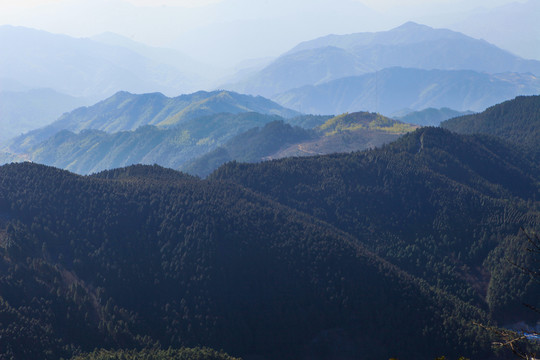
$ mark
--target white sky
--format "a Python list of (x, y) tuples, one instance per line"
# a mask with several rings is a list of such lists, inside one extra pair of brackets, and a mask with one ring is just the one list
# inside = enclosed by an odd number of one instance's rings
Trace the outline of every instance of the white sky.
[(243, 59), (276, 56), (302, 41), (332, 33), (346, 33), (387, 30), (410, 20), (436, 27), (446, 27), (458, 22), (478, 9), (495, 7), (514, 2), (522, 2), (526, 0), (0, 0), (0, 25), (6, 24), (24, 26), (77, 37), (88, 37), (110, 31), (149, 45), (176, 48), (199, 59), (212, 63), (219, 63), (229, 66)]

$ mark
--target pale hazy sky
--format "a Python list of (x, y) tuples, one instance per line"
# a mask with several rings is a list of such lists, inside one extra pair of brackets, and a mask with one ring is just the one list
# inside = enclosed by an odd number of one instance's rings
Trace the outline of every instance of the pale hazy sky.
[[(452, 5), (459, 4), (459, 1), (451, 0), (358, 0), (362, 3), (374, 9), (387, 9), (398, 6), (423, 6), (435, 4), (437, 5), (446, 4)], [(156, 7), (163, 6), (190, 7), (198, 7), (207, 5), (212, 3), (225, 2), (227, 0), (124, 0), (136, 6)], [(0, 0), (0, 9), (4, 10), (11, 8), (29, 8), (43, 5), (73, 2), (73, 0)], [(471, 7), (486, 6), (495, 6), (506, 3), (514, 2), (516, 0), (473, 0), (468, 2)], [(253, 0), (255, 4), (258, 0)], [(265, 2), (259, 0), (260, 3)]]
[[(6, 24), (24, 26), (77, 37), (88, 37), (109, 31), (149, 45), (176, 48), (199, 59), (212, 63), (220, 63), (229, 66), (243, 59), (276, 56), (302, 41), (332, 33), (340, 34), (357, 32), (386, 30), (411, 20), (435, 27), (450, 27), (469, 17), (476, 12), (485, 12), (506, 4), (518, 2), (522, 3), (526, 0), (0, 0), (0, 25)], [(482, 36), (490, 35), (489, 26), (484, 25), (475, 31)], [(517, 41), (506, 34), (506, 42), (511, 46)], [(472, 26), (461, 24), (463, 30)], [(530, 0), (539, 4), (540, 0)]]

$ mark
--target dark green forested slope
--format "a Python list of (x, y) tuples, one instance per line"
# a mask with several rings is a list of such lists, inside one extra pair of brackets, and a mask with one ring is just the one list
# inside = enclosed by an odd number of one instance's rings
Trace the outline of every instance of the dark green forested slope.
[(317, 137), (315, 132), (287, 124), (282, 121), (273, 121), (261, 128), (257, 127), (249, 130), (236, 136), (223, 145), (217, 148), (187, 162), (180, 167), (180, 170), (202, 177), (206, 176), (223, 164), (234, 160), (244, 162), (257, 162), (262, 160), (266, 157), (274, 154), (280, 150), (294, 144), (301, 143), (305, 141), (312, 140)]
[(276, 203), (234, 184), (202, 181), (157, 167), (140, 166), (83, 177), (45, 166), (26, 163), (0, 166), (0, 355), (8, 359), (33, 358), (53, 359), (99, 348), (207, 346), (249, 359), (258, 356), (268, 359), (317, 358), (432, 358), (440, 354), (486, 356), (489, 340), (469, 320), (488, 321), (484, 312), (422, 282), (369, 252), (352, 237), (325, 223)]
[(218, 352), (214, 350), (206, 348), (183, 348), (178, 350), (169, 349), (167, 350), (145, 350), (141, 351), (127, 350), (112, 351), (102, 350), (97, 350), (91, 353), (76, 356), (71, 360), (155, 360), (240, 360), (230, 356), (223, 352)]
[(526, 241), (519, 228), (540, 231), (539, 192), (539, 179), (533, 164), (512, 146), (494, 138), (457, 135), (438, 128), (423, 128), (404, 136), (396, 142), (378, 149), (359, 153), (303, 158), (291, 158), (257, 164), (229, 163), (210, 175), (211, 180), (225, 180), (237, 183), (269, 196), (275, 200), (326, 221), (356, 237), (363, 244), (387, 260), (467, 301), (487, 309), (502, 324), (525, 319), (536, 320), (534, 312), (530, 312), (520, 304), (526, 302), (538, 305), (539, 286), (510, 265), (505, 259), (509, 258), (520, 264), (532, 264), (525, 250)]
[(451, 119), (441, 123), (441, 126), (455, 132), (466, 134), (483, 133), (481, 134), (495, 135), (520, 146), (533, 153), (536, 158), (540, 158), (540, 96), (520, 96), (513, 99), (493, 106), (478, 114), (474, 114)]

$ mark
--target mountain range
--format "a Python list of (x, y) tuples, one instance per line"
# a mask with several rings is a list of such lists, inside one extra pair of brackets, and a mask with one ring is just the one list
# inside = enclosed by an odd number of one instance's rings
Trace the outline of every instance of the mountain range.
[(439, 108), (448, 107), (458, 111), (481, 111), (490, 106), (520, 95), (534, 95), (540, 93), (540, 79), (531, 74), (506, 73), (493, 75), (466, 70), (424, 70), (408, 68), (387, 68), (377, 72), (358, 76), (342, 78), (314, 86), (308, 85), (273, 96), (274, 100), (284, 106), (304, 112), (318, 114), (335, 114), (354, 111), (361, 109), (390, 114), (406, 109), (419, 110), (432, 107)]
[[(264, 127), (251, 129), (234, 137), (219, 147), (181, 165), (180, 170), (202, 177), (209, 175), (222, 164), (232, 161), (239, 162), (258, 162), (289, 157), (322, 155), (336, 153), (343, 153), (379, 147), (394, 141), (404, 134), (415, 130), (418, 126), (400, 122), (374, 113), (348, 113), (326, 119), (325, 117), (314, 117), (307, 123), (314, 124), (317, 119), (317, 125), (302, 129), (290, 125), (305, 123), (300, 117), (291, 119), (288, 124), (278, 121), (267, 123)], [(463, 134), (482, 134), (496, 136), (516, 146), (531, 159), (538, 159), (540, 145), (538, 132), (540, 128), (540, 96), (519, 97), (493, 106), (480, 113), (474, 114), (464, 114), (448, 109), (428, 109), (424, 111), (407, 115), (414, 119), (425, 119), (424, 126), (438, 124), (440, 116), (452, 118), (441, 123), (441, 127)], [(532, 164), (526, 165), (535, 171), (540, 169)]]
[[(0, 26), (0, 93), (0, 128), (8, 128), (0, 137), (0, 359), (145, 360), (196, 359), (201, 360), (510, 359), (523, 344), (529, 353), (540, 353), (540, 343), (522, 333), (513, 333), (520, 341), (508, 341), (501, 332), (540, 325), (539, 270), (540, 230), (540, 61), (526, 60), (486, 42), (457, 32), (409, 22), (388, 31), (324, 36), (298, 44), (277, 58), (250, 61), (217, 90), (203, 91), (220, 72), (175, 50), (147, 46), (111, 32), (81, 39), (21, 27)], [(297, 32), (283, 41), (293, 42), (310, 26), (329, 27), (312, 16), (334, 0), (315, 2), (312, 6), (283, 0), (259, 7), (246, 0), (234, 0), (182, 11), (170, 6), (170, 15), (182, 30), (208, 9), (217, 9), (223, 41), (210, 48), (198, 43), (199, 53), (217, 53), (228, 45), (237, 28), (230, 21), (244, 21), (264, 8), (267, 13), (257, 25), (262, 31), (237, 34), (238, 39), (264, 50), (268, 33), (286, 33), (291, 22), (275, 23), (285, 5), (305, 16), (293, 19)], [(375, 16), (357, 1), (341, 0), (326, 16), (356, 8), (340, 20)], [(130, 20), (141, 8), (114, 1)], [(149, 17), (164, 16), (168, 6), (148, 7)], [(530, 2), (505, 8), (538, 9)], [(197, 30), (203, 40), (207, 22), (201, 20)], [(233, 8), (246, 10), (241, 17), (231, 17)], [(223, 53), (222, 63), (241, 55)], [(174, 41), (187, 43), (188, 31)], [(178, 37), (180, 30), (173, 29), (165, 36)]]
[(540, 214), (532, 202), (538, 194), (539, 173), (517, 148), (494, 137), (459, 135), (442, 129), (422, 128), (406, 135), (387, 147), (362, 152), (277, 160), (255, 164), (228, 163), (203, 180), (156, 166), (133, 166), (85, 176), (31, 163), (0, 166), (1, 320), (13, 325), (1, 328), (0, 349), (2, 356), (21, 358), (69, 358), (72, 354), (101, 347), (112, 349), (196, 346), (203, 344), (248, 359), (316, 359), (391, 358), (435, 358), (442, 353), (450, 357), (493, 358), (491, 343), (496, 339), (472, 322), (503, 325), (519, 321), (536, 321), (535, 313), (521, 306), (522, 301), (538, 307), (538, 284), (509, 263), (517, 260), (526, 267), (534, 263), (521, 229), (536, 230)]
[(114, 34), (103, 34), (91, 38), (76, 38), (23, 27), (0, 26), (0, 47), (8, 50), (0, 52), (0, 105), (2, 112), (1, 125), (9, 124), (8, 129), (0, 135), (0, 142), (10, 138), (51, 123), (64, 113), (83, 105), (89, 105), (108, 97), (119, 91), (130, 91), (136, 93), (145, 93), (159, 91), (173, 96), (206, 88), (209, 80), (205, 77), (214, 74), (209, 69), (177, 51), (150, 47)]
[(236, 136), (223, 145), (180, 166), (181, 170), (201, 177), (205, 177), (224, 163), (232, 161), (245, 162), (258, 162), (266, 160), (295, 156), (309, 156), (343, 152), (358, 151), (376, 147), (394, 141), (400, 136), (417, 128), (417, 127), (373, 113), (350, 113), (331, 118), (313, 129), (308, 130), (286, 124), (282, 121), (277, 121), (266, 124), (263, 128), (254, 128)]
[(81, 174), (88, 174), (134, 164), (158, 164), (172, 168), (178, 168), (187, 161), (213, 150), (238, 134), (253, 128), (282, 118), (277, 116), (265, 115), (250, 112), (237, 114), (220, 114), (188, 120), (180, 126), (169, 129), (165, 129), (150, 125), (142, 126), (132, 131), (123, 131), (110, 133), (100, 130), (83, 130), (77, 133), (66, 130), (61, 130), (46, 140), (27, 149), (24, 153), (24, 158), (32, 161), (65, 169)]
[[(261, 97), (255, 97), (222, 91), (208, 93), (201, 92), (170, 99), (159, 93), (138, 95), (121, 92), (91, 107), (82, 107), (64, 115), (57, 121), (45, 127), (20, 136), (9, 142), (0, 158), (3, 163), (19, 160), (28, 160), (69, 170), (81, 174), (89, 174), (104, 170), (136, 164), (156, 164), (176, 169), (180, 168), (200, 176), (206, 176), (224, 162), (232, 160), (256, 162), (266, 159), (363, 150), (390, 142), (416, 127), (376, 114), (362, 113), (345, 114), (337, 117), (300, 115)], [(294, 128), (283, 121), (306, 127), (316, 129)]]
[(347, 35), (330, 35), (301, 43), (277, 59), (259, 72), (225, 87), (239, 92), (262, 95), (273, 98), (280, 93), (307, 85), (313, 86), (341, 78), (375, 72), (389, 67), (401, 67), (428, 70), (434, 69), (445, 70), (470, 70), (479, 72), (496, 73), (510, 72), (540, 74), (540, 61), (522, 59), (489, 43), (469, 37), (460, 33), (444, 29), (434, 29), (427, 26), (410, 22), (391, 30), (374, 33), (359, 33)]
[(0, 26), (0, 47), (11, 50), (2, 52), (0, 59), (0, 78), (7, 78), (18, 82), (30, 88), (48, 88), (67, 95), (88, 98), (93, 101), (98, 101), (121, 90), (139, 93), (157, 91), (174, 94), (193, 90), (194, 81), (192, 73), (187, 69), (183, 72), (172, 66), (144, 56), (124, 46), (111, 45), (89, 39), (75, 38), (22, 27), (5, 26)]
[[(209, 134), (223, 142), (212, 166), (228, 161), (203, 179), (155, 165), (135, 165), (84, 176), (29, 162), (0, 166), (0, 323), (9, 325), (0, 327), (0, 357), (59, 359), (98, 349), (159, 349), (207, 346), (247, 359), (277, 359), (434, 358), (438, 356), (481, 358), (506, 358), (509, 354), (493, 352), (492, 343), (500, 339), (479, 325), (509, 327), (517, 323), (537, 324), (539, 317), (522, 303), (538, 308), (540, 285), (517, 266), (534, 269), (536, 263), (527, 236), (539, 231), (540, 168), (537, 162), (540, 96), (518, 97), (478, 113), (445, 121), (442, 126), (475, 135), (457, 134), (441, 128), (426, 127), (413, 130), (411, 126), (373, 113), (353, 113), (332, 117), (303, 115), (289, 121), (299, 124), (318, 124), (311, 130), (289, 125), (272, 113), (279, 109), (292, 116), (296, 114), (263, 99), (224, 92), (191, 94), (201, 102), (198, 109), (158, 94), (136, 95), (121, 92), (102, 103), (64, 115), (65, 126), (113, 126), (128, 130), (109, 132), (113, 128), (62, 130), (44, 142), (53, 145), (35, 152), (44, 156), (52, 149), (79, 167), (103, 144), (127, 145), (101, 149), (103, 158), (130, 155), (192, 136), (203, 146)], [(250, 164), (231, 160), (254, 161), (317, 141), (320, 148), (332, 137), (342, 147), (348, 134), (356, 142), (363, 140), (360, 131), (405, 134), (390, 144), (363, 151), (302, 157), (293, 156)], [(241, 111), (235, 114), (212, 114), (222, 103)], [(247, 103), (264, 107), (269, 114), (247, 112)]]
[(173, 127), (189, 120), (214, 114), (225, 113), (236, 114), (246, 112), (257, 112), (263, 114), (276, 115), (288, 118), (299, 115), (299, 113), (281, 106), (265, 98), (245, 95), (224, 91), (206, 92), (200, 91), (195, 93), (169, 98), (160, 93), (140, 94), (133, 94), (126, 92), (120, 92), (90, 107), (81, 107), (63, 115), (56, 121), (49, 125), (22, 135), (7, 143), (8, 152), (21, 153), (49, 138), (61, 130), (66, 130), (77, 133), (83, 130), (100, 130), (109, 133), (123, 131), (133, 131), (142, 126), (151, 125), (162, 127)]
[[(300, 43), (271, 63), (258, 71), (246, 71), (246, 78), (239, 77), (228, 86), (221, 86), (244, 92), (266, 94), (282, 105), (304, 113), (329, 114), (364, 111), (380, 112), (387, 115), (407, 110), (418, 111), (431, 107), (448, 107), (458, 111), (481, 111), (494, 104), (519, 95), (537, 94), (539, 90), (538, 72), (540, 62), (521, 59), (484, 41), (474, 39), (449, 30), (432, 28), (410, 22), (392, 30), (374, 33), (358, 33), (347, 35), (331, 35)], [(18, 124), (9, 127), (14, 131), (4, 133), (2, 140), (53, 121), (55, 117), (72, 110), (78, 105), (93, 103), (119, 90), (141, 93), (158, 91), (173, 95), (204, 86), (200, 72), (212, 77), (215, 72), (174, 50), (149, 47), (115, 34), (106, 33), (87, 39), (78, 39), (20, 27), (2, 26), (0, 30), (0, 45), (13, 50), (0, 55), (0, 89), (10, 92), (2, 94), (5, 115), (1, 121)], [(42, 141), (62, 129), (51, 126), (52, 132), (36, 140)], [(395, 86), (397, 81), (406, 81), (406, 92)], [(125, 126), (111, 131), (128, 130)], [(79, 131), (74, 125), (69, 131)], [(33, 101), (27, 100), (30, 93)], [(164, 100), (154, 99), (159, 104)]]
[[(82, 174), (89, 174), (108, 169), (136, 164), (157, 164), (205, 177), (222, 164), (229, 161), (256, 162), (293, 156), (309, 156), (362, 150), (384, 145), (393, 141), (403, 134), (414, 130), (417, 126), (397, 121), (378, 114), (365, 112), (345, 113), (337, 117), (304, 115), (289, 118), (297, 114), (261, 97), (252, 97), (223, 91), (210, 93), (201, 92), (176, 98), (168, 98), (160, 94), (135, 95), (123, 92), (91, 107), (79, 109), (67, 114), (51, 125), (16, 138), (3, 150), (0, 159), (3, 163), (28, 160), (58, 167)], [(438, 123), (438, 116), (452, 117), (461, 113), (448, 109), (434, 110), (409, 115), (422, 117), (424, 122)], [(527, 130), (528, 140), (518, 139), (519, 146), (530, 142), (532, 149), (538, 145), (532, 140), (536, 135), (534, 120), (522, 119), (513, 126)], [(511, 104), (521, 103), (519, 99), (532, 103), (523, 110), (528, 114), (534, 114), (536, 105), (534, 96), (516, 98)], [(476, 119), (486, 117), (485, 113), (467, 115), (464, 119)], [(444, 123), (459, 123), (463, 117), (457, 117)], [(249, 109), (256, 109), (267, 114), (257, 113)], [(505, 104), (494, 106), (499, 110)], [(238, 113), (220, 112), (230, 110)]]

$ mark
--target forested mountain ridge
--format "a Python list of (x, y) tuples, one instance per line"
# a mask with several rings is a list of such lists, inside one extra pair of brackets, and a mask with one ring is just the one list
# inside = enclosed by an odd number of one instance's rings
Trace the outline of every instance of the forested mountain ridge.
[(378, 114), (362, 112), (344, 114), (328, 119), (321, 124), (310, 130), (294, 127), (279, 121), (266, 124), (263, 128), (252, 129), (233, 138), (223, 145), (199, 157), (185, 163), (179, 169), (204, 178), (219, 166), (228, 161), (253, 162), (292, 156), (308, 156), (342, 152), (358, 151), (379, 146), (392, 141), (407, 132), (414, 130), (416, 126), (403, 123)]
[(84, 177), (41, 165), (24, 163), (0, 166), (0, 265), (3, 270), (0, 278), (1, 300), (0, 322), (12, 324), (1, 329), (0, 352), (3, 357), (56, 359), (96, 348), (130, 348), (146, 346), (192, 346), (201, 344), (226, 351), (233, 356), (276, 358), (381, 358), (395, 356), (406, 358), (433, 358), (440, 354), (485, 356), (490, 353), (488, 337), (467, 321), (489, 321), (485, 312), (417, 279), (365, 249), (355, 238), (324, 222), (286, 207), (234, 184), (217, 181), (202, 181), (157, 167), (140, 166), (104, 172), (91, 177)]
[(521, 302), (537, 303), (536, 295), (540, 289), (516, 269), (501, 259), (505, 257), (531, 263), (524, 250), (526, 241), (520, 231), (520, 226), (537, 232), (540, 222), (540, 214), (535, 204), (540, 197), (539, 176), (534, 164), (512, 145), (491, 137), (457, 135), (438, 128), (423, 128), (403, 136), (398, 141), (378, 149), (358, 153), (302, 158), (290, 158), (255, 164), (228, 163), (210, 175), (209, 179), (235, 182), (266, 195), (277, 201), (326, 221), (356, 237), (364, 245), (385, 259), (465, 300), (486, 308), (498, 321), (505, 323), (535, 316), (521, 306)]
[(441, 123), (441, 127), (445, 128), (458, 133), (469, 134), (479, 133), (497, 136), (515, 144), (534, 154), (540, 160), (540, 96), (520, 96), (513, 99), (490, 107), (481, 113), (454, 118)]
[(268, 154), (261, 159), (267, 160), (295, 156), (308, 156), (329, 154), (333, 153), (358, 151), (362, 150), (369, 149), (389, 143), (399, 138), (400, 136), (417, 128), (417, 126), (403, 123), (397, 120), (391, 119), (377, 113), (359, 112), (341, 114), (329, 119), (322, 124), (314, 128), (312, 138), (283, 147), (277, 152)]
[(46, 140), (28, 148), (24, 153), (27, 159), (35, 162), (58, 167), (82, 174), (88, 174), (108, 169), (126, 166), (137, 163), (148, 164), (157, 164), (172, 168), (178, 168), (187, 161), (213, 150), (235, 136), (252, 128), (283, 119), (277, 116), (244, 112), (237, 114), (217, 114), (185, 121), (182, 125), (170, 128), (165, 128), (149, 125), (141, 127), (134, 131), (124, 131), (113, 133), (109, 133), (99, 130), (84, 130), (77, 134), (67, 130), (62, 130)]
[(249, 96), (226, 91), (219, 91), (207, 92), (203, 91), (171, 98), (160, 93), (140, 94), (133, 94), (122, 91), (92, 106), (79, 108), (65, 114), (53, 123), (40, 129), (35, 130), (16, 138), (7, 145), (14, 152), (23, 152), (28, 148), (45, 140), (62, 130), (66, 130), (77, 133), (83, 130), (100, 130), (110, 133), (122, 131), (133, 131), (142, 126), (151, 125), (162, 127), (172, 127), (197, 118), (222, 113), (228, 113), (235, 114), (249, 112), (256, 112), (269, 115), (276, 115), (289, 118), (299, 115), (299, 113), (285, 108), (265, 98)]
[(185, 121), (213, 114), (253, 112), (276, 115), (289, 118), (300, 114), (284, 108), (268, 99), (219, 90), (211, 92), (202, 91), (171, 98), (167, 97), (160, 93), (146, 94), (132, 94), (125, 92), (119, 92), (107, 99), (91, 107), (81, 108), (59, 119), (55, 126), (61, 128), (77, 132), (84, 129), (96, 129), (111, 132), (126, 130), (134, 130), (143, 125), (170, 126), (178, 125)]
[(205, 177), (224, 163), (231, 161), (250, 162), (257, 162), (261, 161), (265, 158), (292, 144), (296, 144), (316, 138), (317, 136), (314, 131), (292, 126), (281, 121), (274, 121), (261, 128), (257, 127), (249, 130), (236, 136), (221, 146), (189, 161), (180, 166), (180, 170), (192, 174), (202, 177)]
[[(285, 119), (276, 115), (267, 115), (251, 112), (241, 112), (236, 114), (222, 113), (185, 120), (177, 126), (164, 126), (144, 125), (135, 130), (109, 133), (102, 130), (86, 129), (77, 133), (67, 130), (62, 130), (45, 140), (31, 146), (36, 139), (30, 134), (15, 141), (8, 149), (18, 146), (23, 148), (20, 153), (0, 153), (0, 163), (21, 159), (58, 167), (81, 174), (89, 174), (104, 170), (136, 164), (157, 164), (167, 167), (184, 170), (199, 176), (205, 176), (225, 162), (233, 160), (251, 162), (274, 158), (355, 151), (382, 145), (394, 140), (404, 133), (413, 130), (414, 126), (374, 114), (360, 112), (334, 117), (304, 115), (290, 119)], [(130, 106), (131, 99), (135, 98), (142, 101), (142, 97), (125, 94), (116, 95), (127, 95), (127, 111), (119, 112), (121, 119), (132, 120), (157, 111), (152, 104), (155, 99), (167, 99), (159, 94), (149, 94), (140, 106)], [(290, 126), (283, 121), (288, 121), (306, 126), (318, 125), (314, 131)], [(99, 123), (90, 121), (86, 124), (76, 124), (80, 127), (99, 127)], [(106, 125), (106, 111), (101, 111), (99, 117)], [(110, 124), (116, 124), (114, 116)]]
[(44, 127), (21, 135), (7, 142), (0, 150), (0, 163), (7, 163), (15, 159), (23, 159), (63, 168), (81, 174), (87, 174), (107, 169), (126, 166), (137, 163), (150, 164), (156, 163), (166, 167), (177, 168), (187, 161), (213, 150), (234, 136), (247, 130), (276, 120), (297, 117), (299, 113), (285, 108), (265, 98), (249, 96), (226, 91), (200, 92), (171, 98), (160, 93), (142, 94), (132, 94), (120, 91), (111, 97), (92, 106), (79, 108), (63, 115), (56, 122)]

